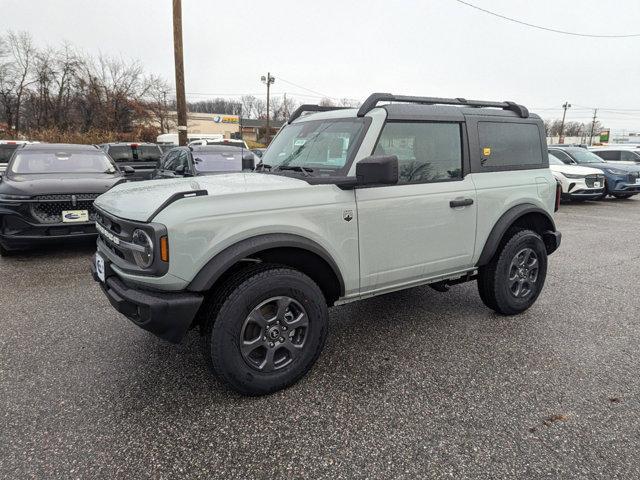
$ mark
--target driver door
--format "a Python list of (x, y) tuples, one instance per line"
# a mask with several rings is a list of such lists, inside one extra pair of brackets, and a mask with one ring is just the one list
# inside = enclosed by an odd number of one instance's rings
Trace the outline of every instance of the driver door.
[(366, 294), (419, 284), (426, 279), (471, 268), (475, 245), (477, 205), (476, 191), (471, 175), (464, 176), (463, 159), (467, 156), (465, 124), (458, 122), (387, 122), (374, 151), (374, 155), (396, 155), (399, 160), (399, 182), (395, 185), (356, 189), (359, 235), (361, 284), (361, 293)]

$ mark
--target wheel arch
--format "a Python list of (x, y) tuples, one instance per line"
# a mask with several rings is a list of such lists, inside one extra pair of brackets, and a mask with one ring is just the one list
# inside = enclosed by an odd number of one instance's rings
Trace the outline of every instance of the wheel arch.
[(187, 289), (196, 292), (204, 292), (213, 288), (229, 274), (253, 262), (260, 261), (290, 266), (304, 273), (317, 283), (325, 296), (328, 305), (332, 305), (336, 300), (345, 294), (345, 286), (343, 277), (336, 263), (328, 252), (319, 244), (305, 237), (293, 234), (263, 234), (243, 240), (225, 249), (213, 257), (196, 275), (189, 285)]
[(488, 236), (476, 266), (483, 266), (490, 262), (497, 251), (506, 233), (513, 227), (529, 228), (539, 234), (543, 238), (548, 255), (554, 252), (557, 248), (559, 244), (559, 232), (557, 232), (554, 220), (548, 212), (533, 204), (522, 204), (513, 207), (505, 212), (496, 223)]

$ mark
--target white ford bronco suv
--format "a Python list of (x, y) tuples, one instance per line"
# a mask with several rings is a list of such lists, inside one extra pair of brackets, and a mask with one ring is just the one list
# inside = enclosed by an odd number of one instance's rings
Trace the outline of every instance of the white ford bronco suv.
[(199, 327), (206, 362), (229, 386), (246, 395), (267, 394), (292, 384), (309, 370), (319, 356), (327, 335), (328, 307), (429, 283), (437, 291), (465, 281), (476, 281), (481, 299), (490, 308), (503, 315), (519, 314), (533, 304), (543, 288), (547, 270), (547, 256), (558, 248), (561, 238), (552, 217), (561, 196), (549, 167), (542, 120), (516, 103), (372, 94), (358, 110), (305, 105), (297, 109), (269, 146), (255, 172), (120, 184), (96, 200), (98, 239), (92, 273), (113, 306), (137, 325), (171, 342), (180, 342), (190, 328)]

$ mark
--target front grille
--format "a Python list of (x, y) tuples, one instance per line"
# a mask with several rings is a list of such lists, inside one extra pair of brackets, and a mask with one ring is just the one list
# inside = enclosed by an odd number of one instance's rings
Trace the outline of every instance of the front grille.
[(69, 210), (88, 210), (90, 221), (95, 221), (95, 212), (93, 204), (95, 199), (100, 194), (51, 194), (49, 195), (42, 195), (34, 197), (35, 202), (31, 203), (31, 214), (34, 219), (41, 223), (49, 224), (58, 223), (62, 223), (62, 212)]
[(640, 178), (640, 172), (630, 172), (628, 176), (628, 183), (630, 183), (635, 184), (637, 179)]
[(585, 182), (588, 188), (593, 188), (594, 186), (595, 181), (600, 183), (600, 187), (604, 187), (604, 175), (587, 175), (585, 178)]

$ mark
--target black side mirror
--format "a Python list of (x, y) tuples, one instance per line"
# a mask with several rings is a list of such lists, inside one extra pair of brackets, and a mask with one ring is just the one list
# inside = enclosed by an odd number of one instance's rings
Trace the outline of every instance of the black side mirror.
[(123, 169), (125, 175), (131, 175), (135, 173), (135, 169), (133, 167), (129, 166), (125, 166)]
[(358, 185), (374, 185), (378, 184), (387, 185), (396, 184), (399, 178), (398, 167), (398, 159), (396, 155), (388, 156), (369, 156), (359, 161), (356, 166), (356, 176)]
[(247, 152), (243, 154), (242, 159), (242, 170), (254, 170), (255, 168), (255, 157), (253, 153)]

